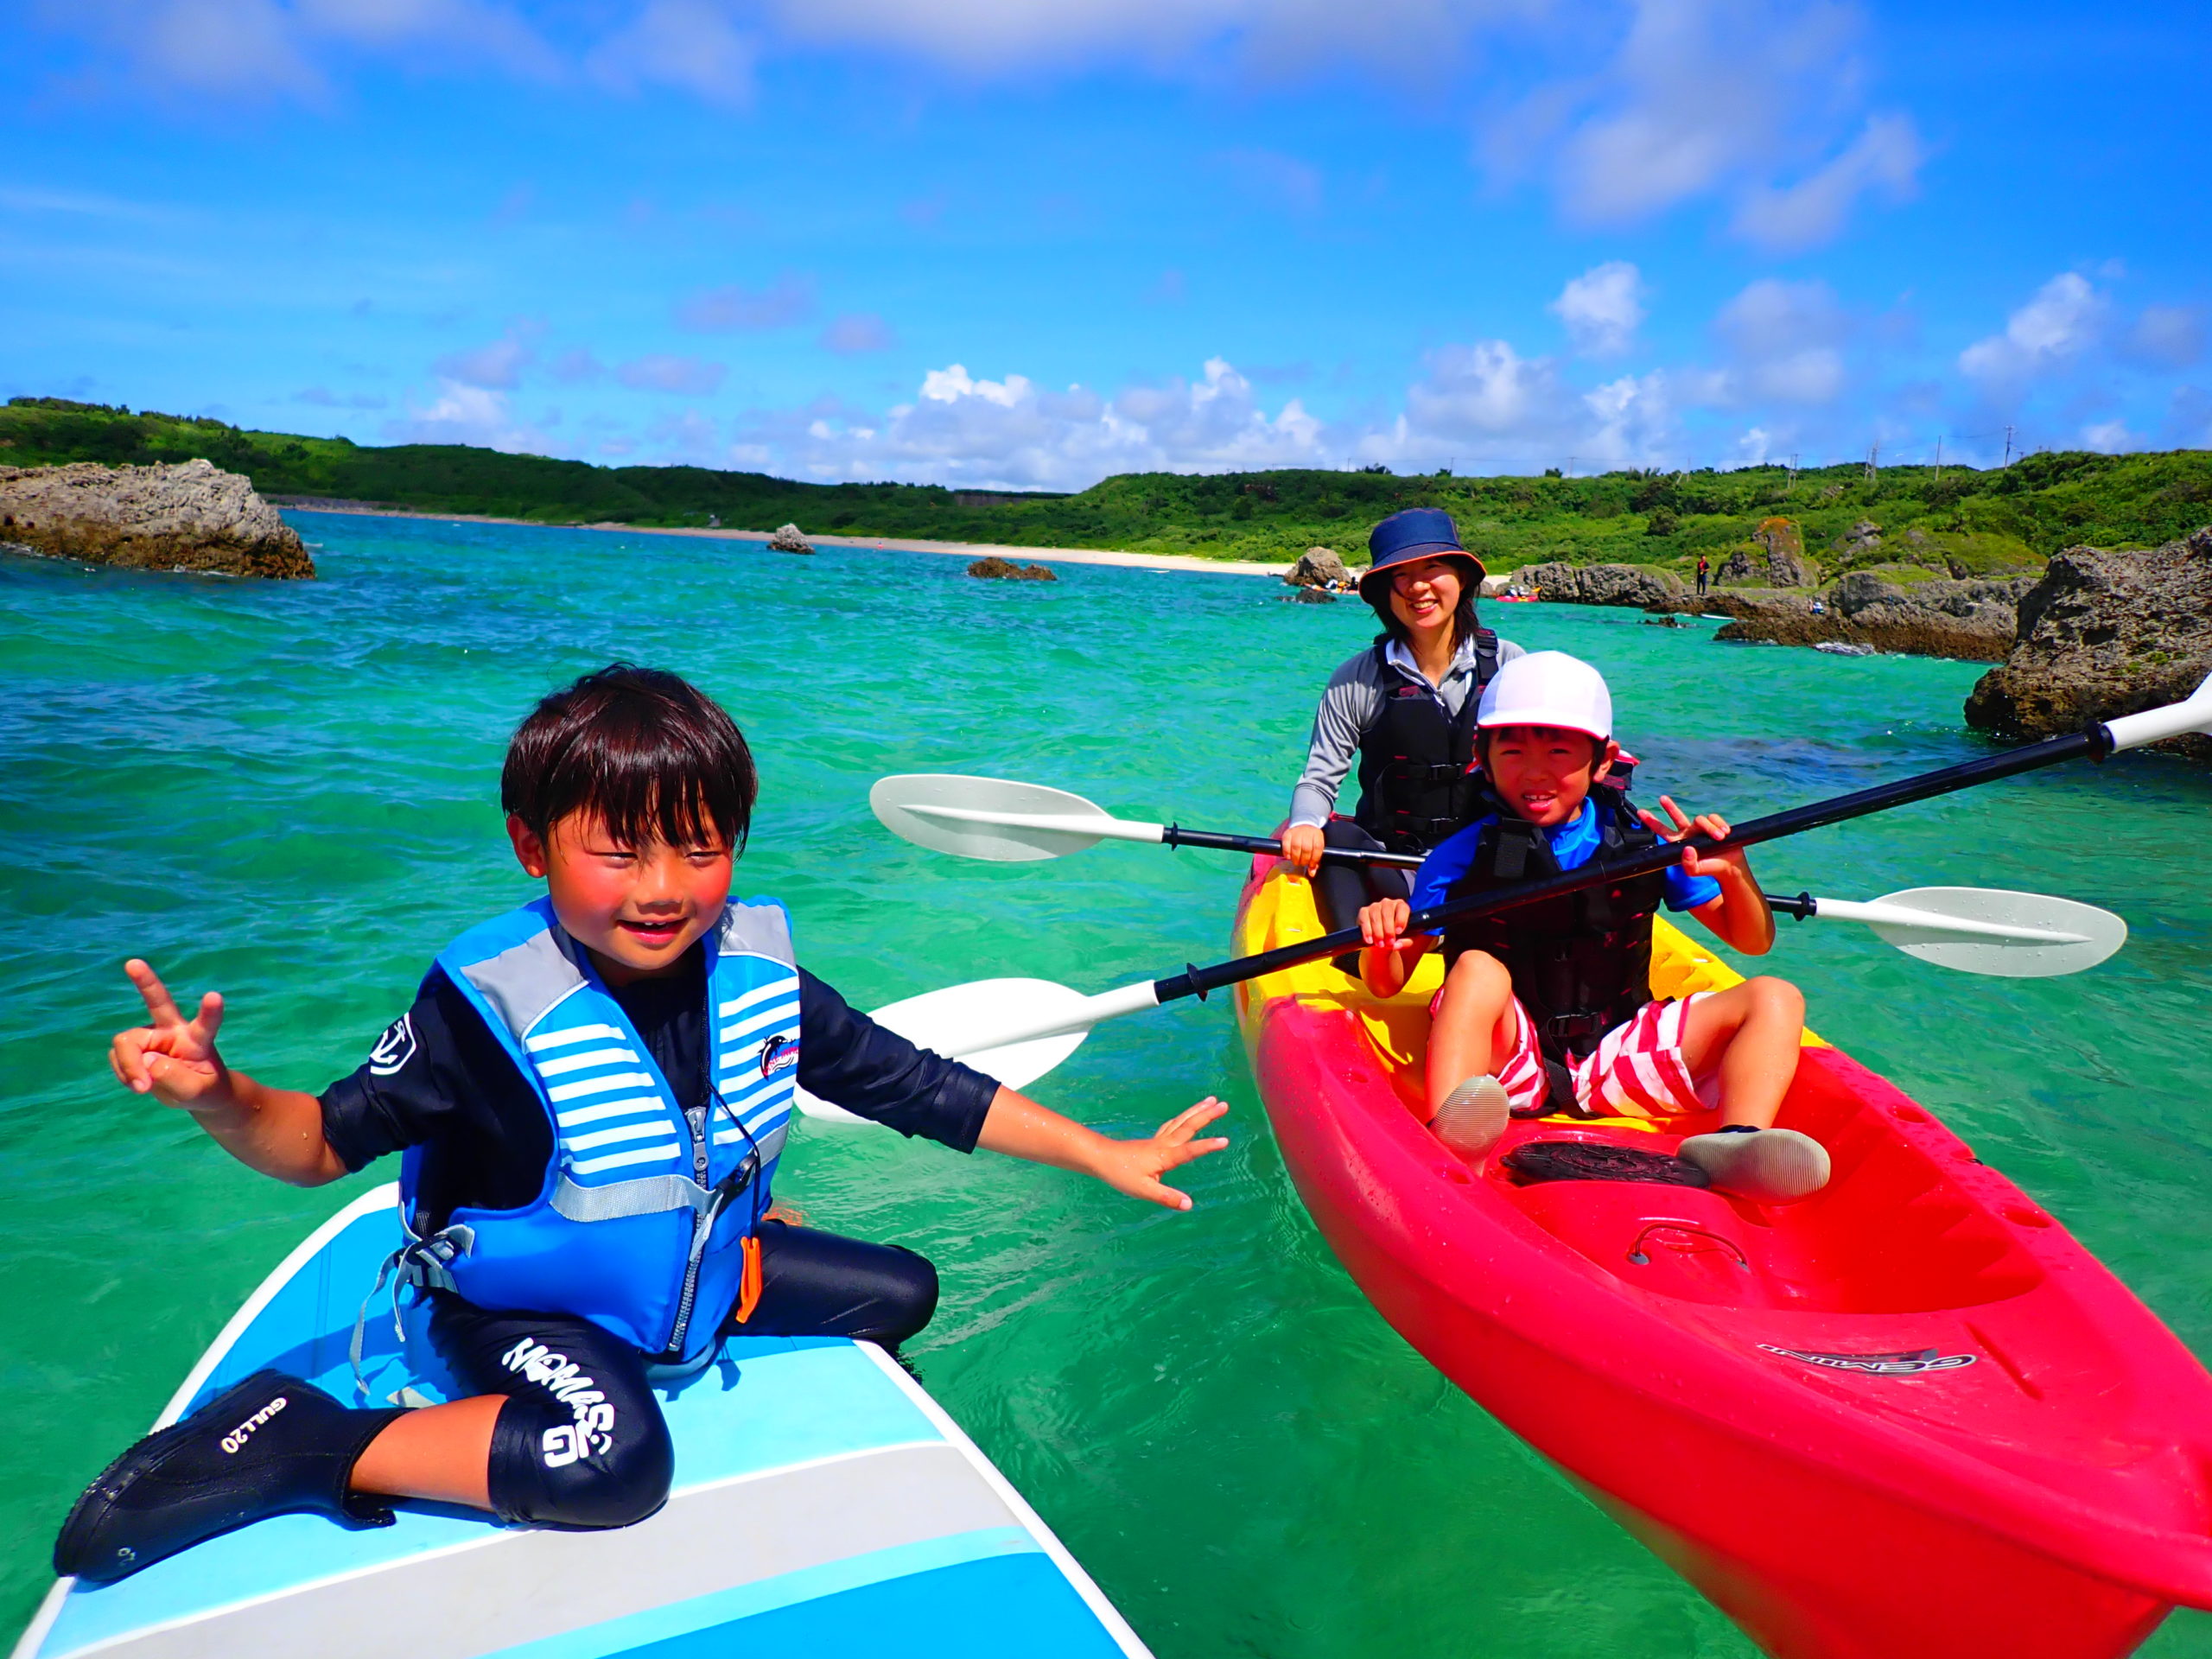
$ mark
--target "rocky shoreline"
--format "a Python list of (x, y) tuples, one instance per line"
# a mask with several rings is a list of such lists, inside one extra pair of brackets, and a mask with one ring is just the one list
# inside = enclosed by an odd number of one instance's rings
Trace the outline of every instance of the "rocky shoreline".
[(1879, 652), (1991, 662), (2002, 661), (2012, 648), (2018, 625), (2018, 605), (2038, 579), (2029, 575), (2008, 580), (1933, 581), (1903, 586), (1860, 571), (1844, 576), (1823, 594), (1748, 591), (1709, 593), (1696, 601), (1711, 613), (1734, 618), (1714, 635), (1718, 639), (1801, 645), (1847, 643)]
[[(2187, 537), (2142, 551), (2117, 551), (2079, 545), (2053, 557), (2044, 576), (2019, 601), (2017, 639), (2002, 664), (1979, 680), (1964, 705), (1968, 724), (2011, 740), (2042, 738), (2183, 699), (2212, 672), (2212, 526)], [(2212, 738), (2192, 734), (2158, 746), (2212, 764)]]
[(221, 471), (203, 459), (173, 465), (111, 467), (89, 461), (36, 469), (0, 467), (0, 541), (35, 554), (118, 567), (173, 572), (215, 573), (266, 579), (308, 579), (315, 575), (313, 562), (300, 537), (241, 475)]

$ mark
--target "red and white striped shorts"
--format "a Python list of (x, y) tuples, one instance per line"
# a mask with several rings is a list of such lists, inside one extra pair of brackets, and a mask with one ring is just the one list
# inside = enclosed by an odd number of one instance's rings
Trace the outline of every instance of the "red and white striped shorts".
[[(1575, 1109), (1587, 1116), (1665, 1117), (1707, 1110), (1681, 1050), (1688, 1007), (1707, 993), (1695, 993), (1687, 999), (1649, 1001), (1628, 1020), (1605, 1034), (1591, 1055), (1568, 1063), (1576, 1094)], [(1530, 1019), (1516, 997), (1512, 1005), (1517, 1031), (1511, 1054), (1495, 1071), (1507, 1092), (1510, 1108), (1517, 1113), (1529, 1113), (1543, 1103), (1552, 1112), (1566, 1109), (1562, 1102), (1544, 1102), (1546, 1073)]]

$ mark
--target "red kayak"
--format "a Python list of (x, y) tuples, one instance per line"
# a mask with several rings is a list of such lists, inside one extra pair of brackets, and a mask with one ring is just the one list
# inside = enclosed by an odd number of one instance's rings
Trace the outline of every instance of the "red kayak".
[[(2212, 1378), (2174, 1336), (2051, 1217), (1891, 1084), (1812, 1037), (1779, 1122), (1820, 1138), (1834, 1160), (1832, 1185), (1804, 1204), (1769, 1209), (1691, 1187), (1586, 1177), (1524, 1181), (1501, 1160), (1532, 1141), (1669, 1153), (1678, 1140), (1624, 1120), (1521, 1122), (1478, 1167), (1446, 1151), (1415, 1121), (1428, 1001), (1441, 969), (1432, 957), (1404, 995), (1382, 1002), (1322, 962), (1237, 987), (1239, 1011), (1260, 1091), (1297, 1190), (1338, 1257), (1389, 1324), (1470, 1396), (1550, 1460), (1772, 1654), (1790, 1658), (2101, 1659), (2133, 1651), (2177, 1604), (2212, 1607)], [(1320, 934), (1306, 880), (1262, 857), (1243, 892), (1236, 931), (1241, 955)], [(1738, 976), (1660, 921), (1654, 988), (1665, 995), (1732, 984)], [(1612, 1154), (1569, 1152), (1551, 1160), (1584, 1172)]]

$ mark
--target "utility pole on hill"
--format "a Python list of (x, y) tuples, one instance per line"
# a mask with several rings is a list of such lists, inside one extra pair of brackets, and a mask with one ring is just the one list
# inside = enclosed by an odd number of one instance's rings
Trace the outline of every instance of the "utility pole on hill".
[(1879, 443), (1878, 439), (1871, 447), (1865, 469), (1866, 479), (1871, 483), (1877, 480)]
[(1942, 474), (1942, 441), (1940, 436), (1936, 444), (1935, 475), (1934, 483), (1940, 485)]
[(2013, 446), (2014, 427), (2009, 423), (2005, 429), (2005, 441), (2004, 466), (2009, 467), (2010, 460)]

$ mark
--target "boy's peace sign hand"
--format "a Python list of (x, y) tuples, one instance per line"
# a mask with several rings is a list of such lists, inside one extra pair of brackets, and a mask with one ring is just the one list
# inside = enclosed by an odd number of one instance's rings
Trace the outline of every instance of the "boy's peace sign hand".
[(112, 1040), (108, 1058), (118, 1079), (136, 1093), (149, 1094), (174, 1108), (214, 1103), (231, 1094), (229, 1072), (218, 1054), (214, 1040), (223, 1016), (223, 1000), (218, 993), (206, 993), (194, 1018), (187, 1021), (160, 978), (145, 961), (134, 958), (124, 963), (124, 970), (143, 998), (152, 1024), (120, 1032)]
[[(1671, 827), (1650, 811), (1639, 809), (1638, 816), (1646, 826), (1668, 842), (1681, 842), (1694, 831), (1716, 840), (1724, 841), (1731, 832), (1727, 821), (1714, 814), (1700, 815), (1694, 820), (1685, 816), (1672, 798), (1662, 795), (1660, 800), (1672, 821)], [(1730, 871), (1746, 872), (1745, 849), (1726, 846), (1707, 850), (1685, 847), (1681, 867), (1688, 875), (1720, 878)]]

